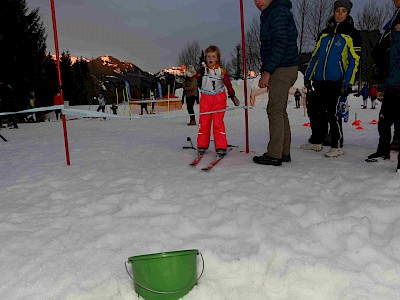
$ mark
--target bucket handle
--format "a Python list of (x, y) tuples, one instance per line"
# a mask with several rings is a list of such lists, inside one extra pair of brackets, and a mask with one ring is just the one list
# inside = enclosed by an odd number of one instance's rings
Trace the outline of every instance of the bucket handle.
[(129, 276), (134, 282), (135, 284), (144, 289), (151, 292), (159, 294), (176, 294), (184, 291), (188, 289), (197, 284), (201, 277), (202, 277), (204, 270), (204, 259), (200, 251), (199, 253), (198, 251), (197, 255), (200, 255), (202, 260), (202, 270), (200, 275), (197, 279), (195, 283), (188, 286), (178, 291), (170, 292), (166, 292), (153, 290), (144, 286), (137, 282), (135, 282), (135, 280), (131, 274), (129, 273), (127, 265), (128, 261), (125, 262), (125, 267), (127, 272)]

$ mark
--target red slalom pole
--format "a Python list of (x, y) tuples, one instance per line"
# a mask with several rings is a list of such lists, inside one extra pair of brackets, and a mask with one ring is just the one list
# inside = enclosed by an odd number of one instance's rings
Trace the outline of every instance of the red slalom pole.
[[(245, 42), (244, 21), (244, 17), (243, 0), (240, 0), (240, 5), (241, 27), (242, 49), (242, 63), (243, 67), (244, 89), (244, 99), (245, 105), (246, 107), (248, 106), (247, 93), (247, 84), (246, 63), (246, 53)], [(248, 109), (246, 108), (245, 111), (245, 120), (246, 142), (246, 153), (249, 153), (249, 138), (248, 117)]]
[[(54, 0), (50, 0), (52, 15), (53, 30), (54, 36), (54, 40), (56, 56), (57, 69), (58, 73), (58, 79), (61, 102), (63, 105), (64, 103), (64, 99), (62, 87), (62, 81), (60, 65), (59, 51), (58, 40), (57, 32), (56, 17), (55, 11)], [(69, 149), (68, 142), (67, 128), (66, 123), (65, 114), (62, 114), (61, 119), (62, 117), (63, 126), (64, 138), (66, 157), (67, 164), (69, 167), (70, 163)]]

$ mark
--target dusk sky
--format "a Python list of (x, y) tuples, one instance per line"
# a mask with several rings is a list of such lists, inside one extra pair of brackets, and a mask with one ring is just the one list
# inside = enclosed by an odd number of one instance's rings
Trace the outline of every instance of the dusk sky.
[[(59, 44), (60, 52), (68, 50), (72, 56), (85, 57), (89, 59), (108, 54), (122, 60), (131, 62), (146, 71), (155, 72), (175, 65), (179, 54), (186, 45), (197, 39), (202, 49), (213, 43), (221, 48), (223, 59), (228, 59), (234, 50), (236, 44), (241, 41), (239, 0), (54, 0), (56, 10)], [(39, 8), (41, 17), (47, 33), (47, 51), (55, 53), (51, 19), (50, 0), (26, 0), (30, 9)], [(245, 22), (249, 24), (253, 17), (259, 17), (260, 12), (255, 8), (253, 0), (244, 0)], [(353, 16), (370, 0), (354, 0)]]

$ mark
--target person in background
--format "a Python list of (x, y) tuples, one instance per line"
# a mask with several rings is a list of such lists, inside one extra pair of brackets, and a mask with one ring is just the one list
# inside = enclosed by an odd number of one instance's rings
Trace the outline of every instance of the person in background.
[(375, 109), (376, 102), (378, 95), (378, 90), (376, 86), (376, 85), (373, 84), (370, 89), (369, 94), (369, 95), (371, 99), (371, 109)]
[(151, 114), (155, 114), (154, 110), (155, 108), (155, 100), (156, 102), (155, 92), (154, 94), (151, 90), (150, 95), (150, 97), (152, 102), (151, 103)]
[(189, 65), (186, 70), (185, 79), (183, 83), (183, 89), (184, 93), (186, 96), (186, 100), (187, 110), (189, 114), (190, 118), (190, 122), (187, 125), (191, 126), (196, 125), (196, 120), (193, 107), (198, 96), (197, 91), (197, 80), (196, 76), (197, 72), (193, 66)]
[(302, 95), (298, 88), (297, 88), (294, 94), (295, 100), (296, 108), (300, 108), (300, 102), (302, 98)]
[[(373, 51), (373, 58), (381, 73), (385, 76), (385, 85), (381, 107), (379, 115), (378, 129), (379, 135), (379, 140), (376, 152), (368, 156), (364, 161), (373, 162), (390, 158), (391, 128), (393, 124), (400, 121), (400, 0), (393, 0), (396, 10), (393, 16), (383, 29), (385, 30)], [(400, 151), (398, 157), (398, 164), (397, 171), (400, 171)]]
[[(104, 94), (100, 93), (98, 95), (98, 100), (97, 98), (99, 105), (97, 109), (97, 112), (101, 111), (100, 110), (104, 113), (105, 113), (106, 101), (106, 100), (103, 95)], [(103, 119), (106, 119), (104, 116)]]
[[(33, 91), (31, 91), (28, 98), (28, 103), (27, 107), (28, 109), (32, 109), (36, 107), (36, 101), (35, 92)], [(26, 122), (36, 122), (36, 115), (37, 114), (33, 113), (28, 115), (27, 116), (25, 119)]]
[[(55, 106), (58, 105), (63, 105), (62, 101), (61, 100), (61, 96), (59, 91), (57, 94), (56, 93), (53, 99), (53, 103)], [(59, 116), (61, 119), (62, 114), (61, 109), (57, 109), (55, 110), (56, 120), (59, 120)]]
[[(141, 111), (140, 115), (143, 115), (143, 110), (145, 110), (148, 115), (149, 113), (147, 107), (147, 102), (142, 102), (140, 103)], [(146, 101), (145, 95), (142, 92), (141, 97), (141, 101)]]
[[(227, 89), (228, 95), (236, 107), (241, 104), (236, 97), (226, 69), (220, 65), (221, 53), (218, 47), (214, 45), (210, 45), (205, 51), (206, 63), (200, 68), (200, 72), (197, 76), (201, 78), (201, 96), (200, 107), (199, 128), (197, 140), (198, 155), (201, 157), (209, 146), (211, 131), (211, 127), (213, 127), (213, 133), (215, 148), (218, 156), (222, 156), (226, 155), (228, 146), (224, 121), (225, 111), (227, 103), (227, 98), (225, 89)], [(215, 113), (212, 111), (220, 111)]]
[(331, 138), (331, 149), (324, 155), (327, 157), (337, 157), (344, 154), (343, 148), (343, 141), (342, 118), (338, 115), (339, 97), (342, 95), (347, 97), (351, 92), (355, 79), (358, 68), (360, 57), (358, 53), (361, 51), (360, 42), (361, 42), (359, 32), (355, 29), (353, 20), (350, 15), (352, 4), (349, 0), (338, 0), (334, 2), (334, 15), (328, 20), (326, 28), (320, 33), (320, 37), (314, 50), (308, 67), (304, 76), (305, 86), (310, 90), (314, 89), (312, 102), (314, 114), (310, 121), (312, 136), (308, 144), (303, 144), (300, 148), (306, 150), (321, 151), (323, 148), (323, 141), (327, 128), (326, 124), (329, 123), (329, 130)]
[(366, 109), (367, 107), (367, 101), (370, 94), (370, 90), (367, 85), (368, 84), (364, 84), (363, 87), (360, 92), (363, 99), (363, 107), (361, 108)]
[[(16, 110), (16, 105), (14, 93), (11, 85), (7, 84), (4, 82), (0, 81), (0, 112), (15, 112)], [(7, 114), (8, 122), (8, 127), (16, 129), (18, 129), (16, 114), (9, 114), (8, 116)], [(0, 121), (1, 121), (1, 117), (0, 116)], [(1, 126), (1, 122), (0, 123)]]
[(185, 102), (186, 97), (187, 99), (187, 94), (185, 90), (186, 89), (183, 89), (182, 98), (182, 104), (186, 103)]
[(112, 111), (114, 115), (118, 115), (117, 114), (118, 107), (114, 102), (110, 108)]
[(260, 49), (261, 63), (261, 67), (260, 71), (261, 75), (258, 85), (261, 88), (267, 88), (269, 92), (269, 98), (267, 108), (267, 112), (269, 123), (269, 140), (266, 152), (262, 155), (253, 157), (253, 161), (258, 164), (280, 166), (284, 162), (290, 162), (291, 140), (291, 131), (287, 111), (287, 107), (289, 90), (297, 80), (299, 59), (297, 43), (298, 32), (295, 23), (291, 9), (293, 4), (288, 0), (254, 0), (255, 6), (261, 11), (260, 22), (260, 37), (261, 45)]

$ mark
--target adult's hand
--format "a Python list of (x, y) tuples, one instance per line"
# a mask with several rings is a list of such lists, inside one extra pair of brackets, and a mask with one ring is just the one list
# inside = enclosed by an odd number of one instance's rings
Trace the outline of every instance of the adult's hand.
[(269, 88), (270, 74), (270, 73), (265, 71), (261, 73), (261, 75), (258, 86), (261, 88)]

